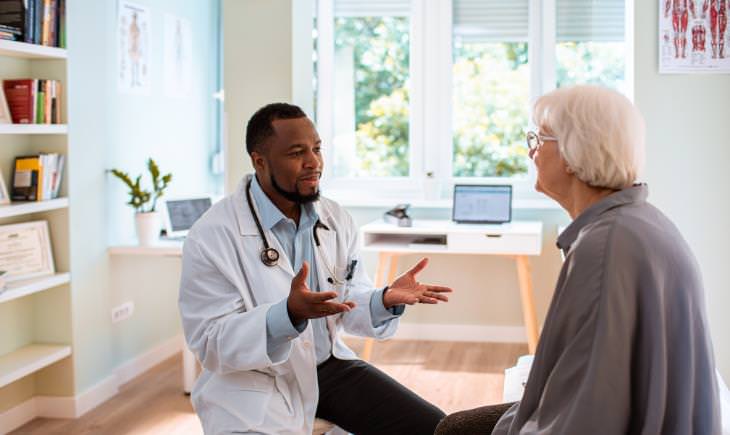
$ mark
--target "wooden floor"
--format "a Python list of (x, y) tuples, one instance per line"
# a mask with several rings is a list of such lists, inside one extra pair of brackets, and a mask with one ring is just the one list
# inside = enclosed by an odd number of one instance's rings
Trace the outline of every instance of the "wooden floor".
[[(527, 346), (522, 344), (464, 343), (411, 341), (391, 341), (376, 344), (373, 354), (373, 363), (378, 367), (447, 413), (483, 405), (501, 402), (504, 369), (515, 365), (517, 357), (527, 353)], [(164, 434), (185, 435), (202, 434), (201, 426), (191, 407), (188, 396), (182, 393), (181, 379), (182, 373), (181, 358), (177, 356), (162, 363), (133, 381), (123, 386), (117, 396), (76, 420), (37, 419), (16, 430), (11, 434), (100, 434), (109, 435), (132, 434)], [(351, 339), (347, 341), (356, 352), (362, 348), (362, 340)]]

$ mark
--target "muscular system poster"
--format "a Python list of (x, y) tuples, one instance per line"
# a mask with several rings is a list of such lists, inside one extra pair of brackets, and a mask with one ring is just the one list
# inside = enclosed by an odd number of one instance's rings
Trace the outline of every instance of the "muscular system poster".
[(659, 73), (688, 73), (695, 72), (712, 73), (730, 73), (730, 32), (728, 32), (728, 18), (730, 14), (730, 0), (659, 0)]

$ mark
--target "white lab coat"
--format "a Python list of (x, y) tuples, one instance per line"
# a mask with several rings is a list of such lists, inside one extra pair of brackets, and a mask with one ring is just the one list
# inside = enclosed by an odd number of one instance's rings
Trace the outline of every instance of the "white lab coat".
[[(203, 370), (192, 392), (192, 400), (206, 434), (221, 434), (246, 432), (280, 434), (311, 434), (318, 398), (315, 348), (311, 326), (279, 349), (271, 359), (267, 353), (266, 313), (272, 305), (288, 297), (291, 281), (295, 274), (284, 251), (271, 231), (265, 230), (269, 244), (278, 250), (281, 256), (277, 266), (268, 267), (259, 260), (263, 244), (246, 201), (245, 187), (251, 175), (243, 179), (236, 192), (217, 203), (193, 226), (185, 242), (179, 303), (187, 344), (201, 363)], [(357, 229), (350, 215), (333, 201), (322, 198), (315, 206), (320, 219), (330, 230), (319, 228), (318, 233), (322, 250), (315, 248), (319, 287), (328, 290), (334, 287), (327, 282), (331, 269), (342, 280), (348, 262), (357, 258), (358, 266), (347, 290), (348, 298), (358, 305), (351, 312), (327, 318), (334, 354), (339, 359), (353, 359), (357, 356), (340, 339), (342, 329), (353, 335), (389, 338), (399, 325), (397, 318), (373, 329), (369, 307), (373, 287), (359, 258)], [(343, 288), (338, 286), (334, 289), (342, 294)]]

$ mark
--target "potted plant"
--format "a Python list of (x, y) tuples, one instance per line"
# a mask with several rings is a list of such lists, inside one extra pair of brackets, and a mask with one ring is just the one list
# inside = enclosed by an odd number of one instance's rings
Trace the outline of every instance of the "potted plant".
[(172, 179), (172, 174), (170, 173), (161, 176), (159, 168), (154, 160), (150, 158), (147, 162), (147, 166), (152, 180), (152, 191), (142, 189), (141, 184), (141, 179), (142, 175), (137, 176), (134, 182), (127, 173), (117, 169), (112, 169), (111, 173), (122, 181), (129, 189), (130, 200), (127, 204), (131, 206), (135, 209), (135, 225), (137, 237), (140, 245), (145, 246), (154, 244), (158, 238), (160, 227), (160, 220), (159, 213), (156, 209), (157, 201), (164, 193)]

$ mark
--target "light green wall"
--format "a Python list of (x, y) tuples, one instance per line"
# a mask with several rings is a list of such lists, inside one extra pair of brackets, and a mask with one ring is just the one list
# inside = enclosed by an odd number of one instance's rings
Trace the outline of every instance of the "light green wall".
[(647, 169), (646, 176), (650, 189), (650, 200), (667, 214), (673, 220), (689, 243), (699, 263), (703, 275), (708, 313), (718, 367), (726, 380), (730, 379), (730, 317), (727, 312), (730, 307), (730, 287), (728, 276), (730, 237), (730, 172), (727, 167), (730, 160), (730, 74), (658, 75), (657, 26), (657, 2), (637, 1), (635, 7), (635, 31), (637, 36), (635, 46), (635, 101), (645, 118), (647, 126)]
[[(118, 42), (116, 36), (117, 0), (70, 0), (68, 5), (69, 51), (69, 136), (73, 147), (69, 161), (72, 241), (71, 245), (73, 333), (75, 393), (83, 392), (113, 374), (114, 369), (180, 332), (176, 303), (176, 280), (180, 270), (148, 262), (110, 261), (107, 252), (108, 245), (134, 238), (133, 210), (126, 205), (126, 193), (120, 182), (104, 172), (113, 166), (135, 173), (141, 173), (147, 156), (155, 158), (163, 171), (174, 173), (169, 195), (181, 195), (211, 191), (213, 181), (209, 174), (209, 165), (212, 149), (215, 70), (217, 27), (217, 1), (179, 0), (137, 0), (137, 4), (150, 7), (150, 75), (152, 90), (149, 96), (118, 94), (116, 73)], [(186, 97), (169, 97), (164, 95), (162, 51), (165, 12), (189, 19), (193, 35), (192, 92)], [(134, 301), (136, 310), (132, 319), (111, 325), (110, 308), (128, 300)], [(144, 283), (125, 286), (130, 277), (140, 277), (139, 271), (146, 271)]]

